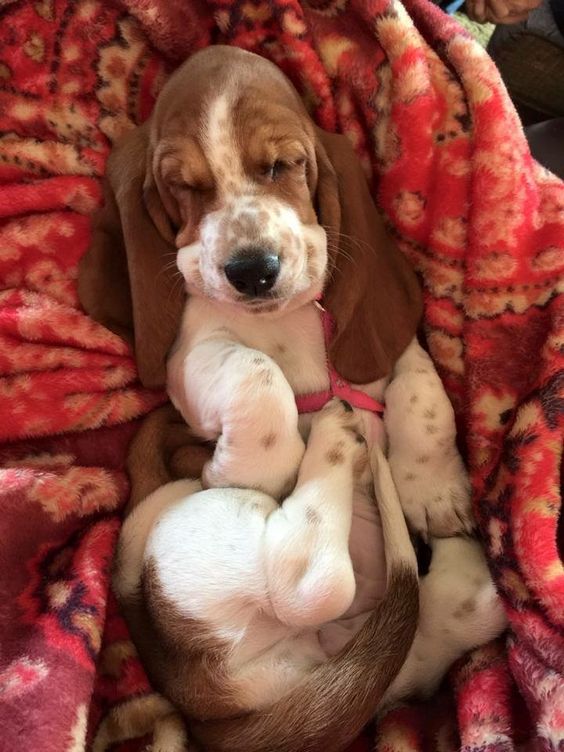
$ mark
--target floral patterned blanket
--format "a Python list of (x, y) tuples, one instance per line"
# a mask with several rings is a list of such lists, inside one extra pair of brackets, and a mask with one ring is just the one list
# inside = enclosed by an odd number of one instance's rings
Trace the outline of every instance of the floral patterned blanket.
[(101, 199), (100, 181), (111, 144), (117, 136), (146, 118), (168, 73), (196, 48), (219, 42), (242, 46), (271, 58), (291, 77), (320, 126), (346, 133), (361, 157), (375, 194), (403, 249), (419, 271), (425, 288), (425, 330), (429, 348), (454, 403), (472, 477), (475, 506), (489, 561), (510, 618), (509, 636), (466, 657), (453, 670), (441, 693), (430, 702), (396, 710), (358, 741), (356, 749), (385, 751), (564, 749), (564, 569), (557, 549), (564, 404), (564, 184), (532, 161), (519, 124), (495, 68), (485, 53), (454, 21), (423, 0), (272, 0), (3, 0), (0, 4), (0, 561), (0, 747), (5, 750), (55, 752), (158, 750), (172, 752), (183, 747), (181, 729), (165, 738), (152, 721), (160, 701), (148, 684), (108, 588), (109, 566), (129, 488), (123, 460), (140, 418), (166, 398), (141, 388), (126, 344), (81, 313), (76, 292), (77, 262), (89, 243), (90, 215)]

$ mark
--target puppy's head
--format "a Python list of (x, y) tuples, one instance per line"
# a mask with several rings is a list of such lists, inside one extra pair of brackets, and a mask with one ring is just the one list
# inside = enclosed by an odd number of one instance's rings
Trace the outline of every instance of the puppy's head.
[(323, 132), (313, 124), (293, 86), (271, 62), (236, 48), (216, 46), (195, 54), (169, 79), (148, 122), (130, 133), (109, 157), (106, 187), (106, 204), (96, 224), (93, 243), (81, 266), (79, 290), (84, 307), (96, 318), (122, 334), (132, 329), (140, 375), (145, 385), (162, 385), (166, 354), (176, 334), (183, 303), (182, 292), (199, 295), (261, 315), (272, 315), (323, 295), (337, 325), (330, 355), (335, 367), (348, 379), (361, 384), (385, 374), (412, 337), (420, 314), (420, 292), (412, 271), (393, 245), (374, 206), (359, 162), (346, 138)]
[(155, 188), (173, 224), (178, 266), (185, 280), (187, 291), (260, 314), (294, 306), (321, 293), (327, 266), (327, 235), (318, 220), (314, 203), (318, 180), (317, 133), (293, 87), (274, 65), (251, 54), (229, 48), (211, 48), (187, 61), (180, 76), (173, 77), (166, 85), (155, 110), (150, 135), (151, 162), (146, 189)]

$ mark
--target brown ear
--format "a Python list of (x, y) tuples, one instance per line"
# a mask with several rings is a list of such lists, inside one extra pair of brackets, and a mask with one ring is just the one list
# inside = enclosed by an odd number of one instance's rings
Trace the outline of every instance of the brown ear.
[(148, 126), (144, 125), (130, 132), (111, 154), (108, 162), (104, 188), (105, 204), (94, 219), (92, 241), (79, 266), (79, 297), (84, 308), (93, 318), (129, 341), (134, 348), (141, 382), (148, 387), (162, 387), (166, 377), (165, 361), (178, 329), (183, 306), (184, 291), (174, 267), (175, 251), (174, 236), (151, 174), (148, 156)]
[(360, 162), (347, 138), (316, 129), (317, 140), (316, 151), (318, 171), (317, 194), (318, 217), (328, 234), (330, 273), (324, 294), (324, 303), (336, 321), (336, 331), (329, 353), (332, 364), (342, 376), (353, 383), (364, 384), (390, 373), (395, 362), (414, 336), (422, 313), (422, 298), (419, 283), (409, 263), (392, 241), (374, 204)]

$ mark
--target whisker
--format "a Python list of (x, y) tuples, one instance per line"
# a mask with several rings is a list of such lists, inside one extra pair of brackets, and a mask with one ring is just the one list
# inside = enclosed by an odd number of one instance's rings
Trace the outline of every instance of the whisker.
[(335, 256), (341, 256), (351, 261), (351, 263), (356, 264), (358, 263), (358, 259), (357, 259), (350, 253), (340, 246), (330, 244), (327, 249)]
[(171, 301), (171, 298), (177, 293), (178, 289), (178, 284), (183, 282), (183, 278), (180, 274), (179, 276), (175, 276), (173, 283), (169, 291), (166, 302), (167, 307), (166, 314), (169, 318), (172, 318), (172, 313), (169, 307), (168, 307)]
[(174, 268), (176, 267), (175, 262), (170, 262), (161, 267), (157, 275), (157, 279), (159, 278), (161, 274), (168, 272), (172, 269), (175, 269), (174, 273), (173, 271), (173, 276), (175, 277), (179, 275), (182, 276), (182, 274), (179, 270)]

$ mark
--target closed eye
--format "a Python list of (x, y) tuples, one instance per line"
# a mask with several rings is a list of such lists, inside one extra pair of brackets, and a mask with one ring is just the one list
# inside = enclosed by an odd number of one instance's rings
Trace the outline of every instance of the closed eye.
[(265, 165), (262, 170), (262, 174), (271, 180), (275, 181), (285, 173), (296, 168), (303, 168), (306, 162), (305, 157), (300, 157), (294, 160), (288, 160), (276, 159), (273, 163)]
[(170, 186), (171, 189), (177, 191), (199, 193), (205, 193), (209, 192), (213, 190), (211, 186), (200, 183), (191, 183), (184, 181), (174, 181)]

